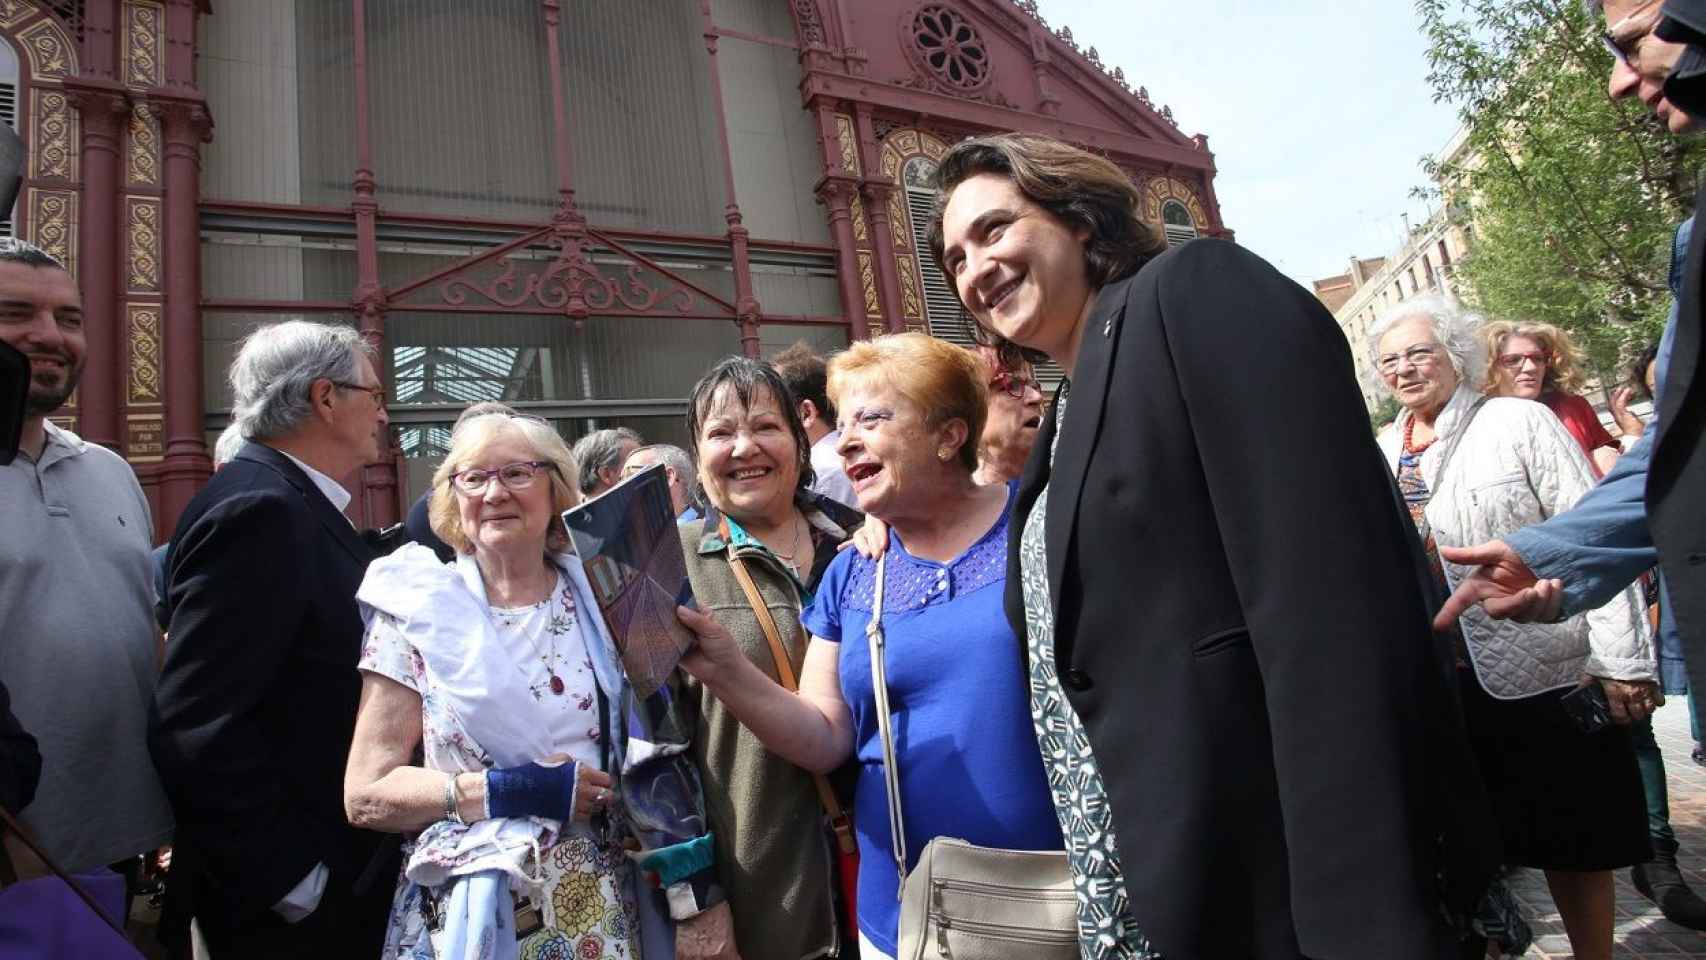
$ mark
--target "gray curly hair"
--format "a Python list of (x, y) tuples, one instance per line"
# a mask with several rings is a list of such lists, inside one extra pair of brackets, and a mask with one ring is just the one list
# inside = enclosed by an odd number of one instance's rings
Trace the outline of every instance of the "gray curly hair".
[(1408, 299), (1390, 307), (1376, 318), (1367, 333), (1367, 346), (1370, 369), (1378, 376), (1381, 339), (1395, 327), (1408, 321), (1425, 320), (1429, 324), (1434, 340), (1444, 348), (1460, 383), (1480, 384), (1487, 365), (1487, 353), (1476, 333), (1485, 320), (1481, 315), (1469, 310), (1456, 300), (1437, 295), (1430, 295)]
[(311, 385), (325, 378), (339, 384), (360, 381), (358, 355), (374, 357), (374, 351), (353, 327), (291, 320), (258, 329), (245, 338), (227, 376), (234, 392), (233, 420), (245, 439), (269, 439), (287, 435), (303, 424), (311, 414)]

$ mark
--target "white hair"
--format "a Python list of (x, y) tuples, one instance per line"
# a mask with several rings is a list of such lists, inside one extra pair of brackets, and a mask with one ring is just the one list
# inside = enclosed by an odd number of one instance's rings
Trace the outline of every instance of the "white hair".
[(306, 422), (311, 414), (311, 386), (320, 379), (347, 384), (359, 382), (359, 355), (373, 356), (373, 350), (353, 327), (291, 320), (260, 328), (245, 338), (228, 374), (234, 395), (233, 419), (244, 439), (269, 439), (287, 435)]
[(1409, 299), (1392, 306), (1376, 318), (1367, 333), (1369, 367), (1378, 373), (1380, 342), (1389, 331), (1403, 323), (1419, 320), (1428, 322), (1434, 340), (1444, 348), (1460, 383), (1479, 384), (1487, 366), (1487, 352), (1475, 333), (1484, 321), (1482, 316), (1463, 307), (1458, 301), (1437, 295), (1429, 295)]
[(623, 465), (621, 450), (624, 443), (631, 442), (638, 446), (644, 443), (643, 438), (631, 428), (620, 427), (597, 430), (582, 437), (572, 446), (572, 454), (578, 470), (580, 491), (583, 495), (591, 495), (601, 482), (599, 475), (601, 471), (612, 468), (619, 470)]
[(241, 449), (246, 441), (242, 434), (238, 423), (234, 421), (224, 429), (217, 439), (213, 451), (213, 463), (216, 468), (232, 461)]
[(658, 443), (641, 447), (635, 450), (629, 459), (641, 453), (654, 453), (658, 462), (674, 470), (682, 482), (691, 485), (696, 473), (691, 456), (681, 447), (669, 444)]

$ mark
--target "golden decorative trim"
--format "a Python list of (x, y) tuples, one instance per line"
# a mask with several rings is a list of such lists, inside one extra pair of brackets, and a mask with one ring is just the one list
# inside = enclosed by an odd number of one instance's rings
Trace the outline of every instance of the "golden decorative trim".
[(76, 47), (57, 21), (49, 16), (33, 24), (18, 33), (17, 38), (23, 45), (28, 56), (33, 77), (37, 79), (69, 76), (77, 73)]
[(900, 282), (900, 290), (902, 297), (902, 317), (907, 320), (923, 321), (925, 316), (923, 307), (918, 270), (915, 259), (911, 254), (902, 254), (896, 257)]
[(0, 27), (12, 28), (37, 13), (35, 6), (22, 0), (0, 0)]
[(156, 414), (127, 417), (126, 428), (126, 457), (132, 463), (151, 463), (163, 460), (164, 444), (164, 433), (163, 416)]
[(75, 277), (76, 273), (77, 229), (77, 195), (75, 191), (31, 187), (28, 191), (28, 240), (60, 260)]
[(892, 240), (897, 251), (911, 250), (913, 245), (907, 206), (903, 201), (904, 187), (891, 192), (887, 203)]
[(146, 87), (163, 85), (163, 7), (148, 0), (128, 0), (126, 5), (125, 34), (125, 76), (127, 85)]
[(856, 194), (851, 201), (849, 206), (853, 235), (856, 243), (868, 246), (869, 242), (869, 235), (868, 226), (865, 216), (862, 197)]
[(160, 260), (160, 225), (161, 205), (159, 200), (142, 197), (126, 197), (127, 225), (127, 289), (133, 293), (154, 293), (160, 290), (159, 264)]
[(859, 270), (866, 313), (869, 318), (881, 318), (881, 306), (876, 287), (872, 254), (860, 250), (858, 254)]
[(30, 158), (31, 176), (38, 179), (60, 179), (72, 181), (77, 179), (77, 162), (78, 120), (65, 93), (55, 90), (37, 89), (30, 115), (30, 141), (33, 145)]
[(836, 114), (837, 136), (839, 140), (842, 170), (860, 176), (862, 172), (858, 154), (854, 122), (852, 118), (844, 114)]
[(1162, 220), (1162, 207), (1170, 200), (1177, 200), (1184, 205), (1196, 228), (1200, 230), (1208, 227), (1208, 221), (1201, 201), (1193, 187), (1182, 181), (1167, 176), (1152, 176), (1143, 184), (1141, 218), (1152, 223), (1160, 224)]
[(129, 399), (131, 403), (159, 402), (161, 397), (160, 384), (161, 352), (161, 312), (158, 304), (129, 304), (128, 308), (129, 322)]
[(129, 127), (129, 147), (127, 153), (127, 177), (130, 184), (153, 185), (159, 184), (160, 139), (156, 121), (151, 111), (144, 105), (138, 104), (132, 112)]

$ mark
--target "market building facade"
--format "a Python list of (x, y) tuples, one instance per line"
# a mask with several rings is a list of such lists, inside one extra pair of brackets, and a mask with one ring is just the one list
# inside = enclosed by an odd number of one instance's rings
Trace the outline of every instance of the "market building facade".
[(683, 396), (711, 361), (734, 352), (760, 357), (802, 339), (831, 352), (854, 338), (913, 328), (964, 341), (961, 311), (921, 244), (934, 162), (954, 140), (990, 131), (1021, 130), (1056, 136), (1108, 155), (1131, 173), (1144, 193), (1144, 215), (1174, 239), (1231, 235), (1221, 220), (1207, 138), (1182, 133), (1165, 107), (1028, 3), (996, 0), (337, 0), (0, 0), (0, 109), (29, 145), (28, 173), (10, 228), (63, 258), (77, 274), (90, 324), (83, 385), (58, 419), (128, 457), (149, 495), (162, 539), (212, 469), (207, 454), (232, 405), (223, 374), (243, 335), (287, 316), (356, 325), (378, 347), (394, 431), (392, 456), (347, 479), (358, 524), (388, 524), (428, 482), (456, 413), (471, 400), (499, 399), (554, 422), (570, 440), (597, 426), (629, 425), (651, 438), (682, 441)]

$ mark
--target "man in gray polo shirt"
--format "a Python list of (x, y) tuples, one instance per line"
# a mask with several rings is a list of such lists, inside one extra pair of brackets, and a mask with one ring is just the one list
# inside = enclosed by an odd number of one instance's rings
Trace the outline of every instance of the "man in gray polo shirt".
[(146, 724), (158, 669), (158, 635), (152, 611), (150, 510), (135, 476), (122, 457), (47, 422), (46, 416), (60, 407), (78, 383), (85, 353), (84, 319), (76, 283), (57, 260), (30, 244), (0, 237), (0, 337), (31, 361), (31, 381), (20, 456), (0, 471), (0, 511), (6, 531), (0, 538), (0, 675), (14, 698), (14, 714), (39, 743), (43, 767), (38, 792), (21, 817), (59, 864), (104, 894), (115, 886), (107, 866), (169, 843), (173, 818), (147, 751)]

